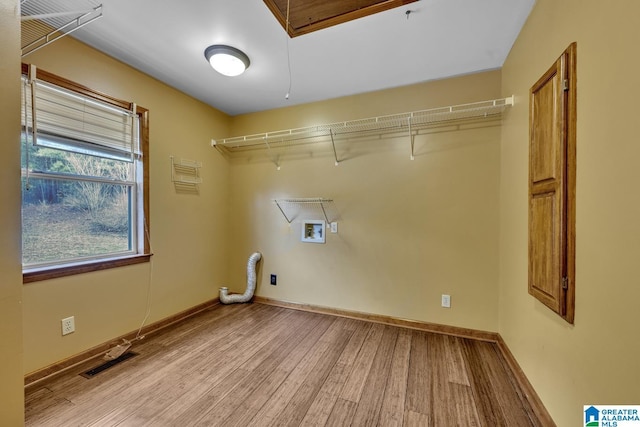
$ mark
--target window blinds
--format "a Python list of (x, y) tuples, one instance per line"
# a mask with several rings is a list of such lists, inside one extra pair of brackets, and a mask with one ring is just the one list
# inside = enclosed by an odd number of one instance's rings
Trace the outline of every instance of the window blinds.
[(24, 129), (33, 137), (33, 144), (87, 154), (132, 161), (137, 151), (139, 134), (138, 129), (138, 116), (131, 112), (82, 95), (52, 84), (38, 80), (30, 82), (23, 76), (22, 120)]

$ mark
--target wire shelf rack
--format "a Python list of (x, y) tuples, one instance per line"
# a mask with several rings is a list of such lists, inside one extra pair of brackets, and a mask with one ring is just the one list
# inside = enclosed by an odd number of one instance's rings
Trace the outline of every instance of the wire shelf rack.
[(334, 200), (320, 197), (314, 198), (290, 198), (274, 199), (273, 201), (289, 224), (295, 219), (301, 208), (319, 208), (328, 225), (330, 222), (330, 206)]
[(377, 135), (402, 132), (407, 133), (411, 138), (413, 159), (413, 137), (417, 131), (428, 128), (469, 121), (483, 120), (500, 118), (505, 109), (513, 104), (513, 95), (511, 97), (411, 112), (360, 119), (256, 134), (212, 140), (210, 145), (231, 152), (236, 152), (244, 150), (261, 148), (268, 149), (285, 146), (295, 141), (310, 143), (332, 141), (336, 164), (340, 163), (335, 150), (335, 139), (344, 136), (356, 136), (373, 134)]
[(53, 42), (102, 17), (102, 4), (92, 0), (21, 0), (20, 4), (21, 10), (21, 48), (23, 57)]

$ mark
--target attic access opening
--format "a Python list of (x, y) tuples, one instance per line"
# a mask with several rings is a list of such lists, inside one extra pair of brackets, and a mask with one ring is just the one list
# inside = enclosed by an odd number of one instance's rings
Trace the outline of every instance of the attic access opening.
[[(416, 0), (330, 0), (326, 1), (310, 0), (264, 0), (264, 2), (292, 38), (370, 15), (415, 2)], [(287, 26), (287, 11), (290, 20)]]

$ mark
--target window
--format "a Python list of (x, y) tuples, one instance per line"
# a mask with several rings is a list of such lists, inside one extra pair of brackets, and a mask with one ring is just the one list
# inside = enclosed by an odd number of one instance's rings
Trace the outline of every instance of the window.
[(574, 322), (575, 280), (575, 209), (576, 163), (576, 45), (574, 42), (530, 90), (529, 196), (529, 293), (561, 316), (569, 323)]
[(22, 118), (22, 244), (23, 282), (29, 282), (147, 261), (149, 256), (148, 225), (148, 111), (131, 103), (114, 99), (31, 66), (23, 65)]

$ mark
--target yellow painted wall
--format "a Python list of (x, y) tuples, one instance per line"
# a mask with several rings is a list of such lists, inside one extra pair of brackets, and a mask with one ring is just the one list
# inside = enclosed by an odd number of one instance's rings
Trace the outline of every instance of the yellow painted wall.
[[(258, 249), (263, 253), (257, 295), (339, 308), (500, 332), (559, 426), (579, 425), (584, 403), (631, 404), (640, 402), (638, 274), (634, 268), (640, 255), (640, 194), (633, 184), (640, 182), (636, 99), (640, 93), (637, 78), (640, 5), (634, 1), (599, 2), (538, 0), (502, 70), (230, 118), (69, 38), (26, 58), (47, 70), (124, 99), (132, 100), (151, 110), (151, 227), (154, 254), (151, 323), (215, 296), (219, 285), (226, 284), (235, 292), (244, 290), (246, 256)], [(528, 89), (572, 41), (578, 41), (577, 295), (575, 327), (567, 324), (527, 294)], [(141, 265), (19, 286), (17, 176), (7, 169), (0, 216), (5, 228), (1, 249), (0, 313), (9, 320), (24, 310), (24, 370), (27, 373), (136, 328), (144, 315), (150, 265)], [(416, 140), (416, 160), (409, 161), (409, 140), (405, 137), (379, 141), (337, 141), (338, 155), (343, 162), (335, 168), (329, 144), (275, 153), (271, 159), (264, 151), (225, 158), (207, 145), (211, 139), (476, 101), (516, 94), (516, 105), (508, 113), (501, 128), (494, 126), (420, 136)], [(272, 198), (326, 196), (335, 200), (329, 213), (339, 224), (339, 234), (327, 234), (327, 244), (300, 243), (300, 219), (319, 216), (302, 212), (290, 227), (272, 202)], [(12, 139), (11, 123), (17, 123), (17, 111), (7, 106), (17, 94), (16, 1), (1, 0), (2, 141)], [(198, 195), (177, 194), (170, 182), (169, 154), (203, 161), (203, 181)], [(21, 366), (18, 329), (3, 330), (3, 356)], [(21, 406), (15, 371), (2, 372), (0, 396)], [(69, 315), (76, 315), (76, 334), (60, 337), (59, 320)], [(452, 309), (439, 308), (441, 293), (452, 294)], [(19, 419), (23, 412), (2, 407), (2, 418)], [(2, 144), (3, 158), (19, 158), (16, 148)], [(267, 284), (270, 272), (278, 274), (278, 286)], [(14, 373), (14, 384), (3, 381)], [(278, 156), (279, 172), (271, 161)]]
[[(116, 97), (132, 101), (150, 110), (150, 192), (152, 263), (137, 265), (29, 284), (24, 286), (24, 364), (26, 374), (138, 328), (144, 318), (148, 286), (151, 280), (151, 310), (148, 324), (216, 297), (218, 287), (227, 278), (227, 270), (228, 164), (209, 144), (213, 135), (227, 131), (228, 116), (70, 38), (65, 38), (25, 58), (25, 62), (33, 63), (46, 70)], [(200, 191), (197, 195), (177, 193), (171, 181), (170, 155), (202, 162)], [(75, 315), (76, 333), (61, 337), (60, 319)]]
[[(230, 204), (232, 211), (231, 290), (244, 291), (247, 256), (256, 249), (264, 253), (257, 294), (278, 299), (493, 331), (497, 330), (499, 143), (500, 129), (494, 122), (493, 126), (425, 135), (416, 138), (416, 160), (410, 161), (410, 144), (408, 136), (382, 140), (336, 141), (338, 156), (343, 161), (336, 168), (329, 142), (309, 148), (270, 153), (273, 159), (278, 155), (282, 170), (277, 170), (266, 151), (231, 157)], [(498, 98), (500, 91), (500, 71), (485, 73), (242, 116), (233, 118), (233, 135), (240, 135)], [(330, 214), (339, 224), (339, 234), (328, 234), (326, 244), (300, 243), (301, 219), (320, 219), (319, 212), (304, 212), (289, 226), (271, 199), (287, 197), (326, 197), (334, 200)], [(442, 293), (452, 294), (452, 309), (439, 307)], [(278, 286), (269, 285), (269, 273), (278, 274)]]
[(19, 144), (20, 126), (20, 115), (18, 106), (20, 102), (20, 80), (19, 2), (15, 0), (0, 0), (0, 101), (0, 155), (4, 163), (0, 171), (2, 202), (0, 206), (0, 222), (2, 226), (0, 241), (0, 361), (0, 425), (19, 426), (24, 423), (24, 401), (22, 367), (22, 281), (20, 253), (21, 249), (20, 236), (20, 148)]
[[(516, 104), (502, 126), (500, 206), (500, 311), (499, 330), (559, 427), (582, 425), (583, 404), (640, 404), (640, 341), (638, 337), (640, 290), (640, 275), (637, 268), (640, 257), (640, 168), (638, 164), (640, 153), (638, 114), (640, 56), (638, 54), (640, 3), (632, 0), (620, 0), (607, 3), (575, 0), (539, 0), (502, 69), (502, 94), (516, 94)], [(528, 90), (573, 40), (578, 42), (577, 194), (577, 232), (576, 313), (574, 326), (569, 325), (527, 294), (527, 240)]]

